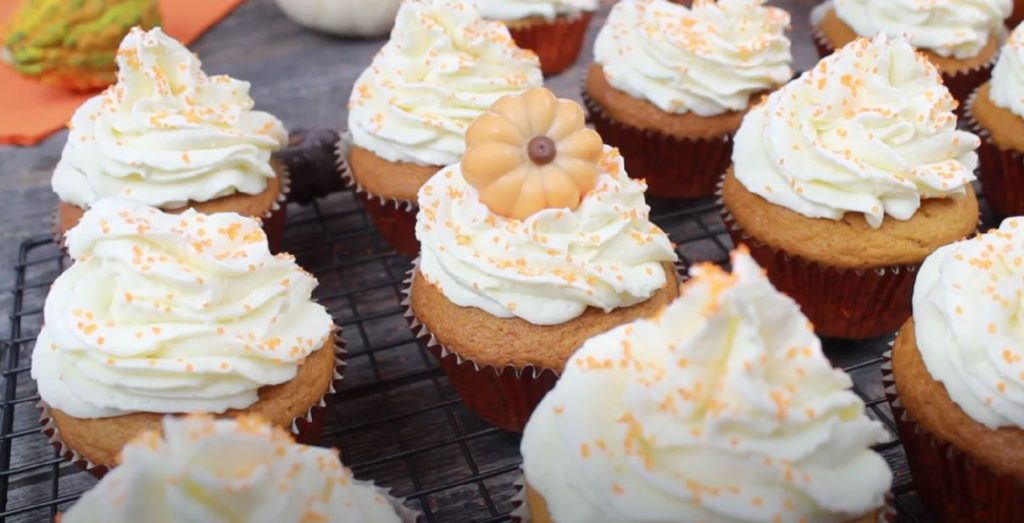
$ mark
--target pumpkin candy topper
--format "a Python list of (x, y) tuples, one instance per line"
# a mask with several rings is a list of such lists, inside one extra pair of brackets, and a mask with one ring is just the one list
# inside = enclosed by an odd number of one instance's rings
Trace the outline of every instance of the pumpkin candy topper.
[(596, 186), (598, 175), (598, 162), (603, 150), (603, 142), (596, 132), (585, 127), (583, 108), (571, 100), (557, 99), (551, 91), (540, 87), (530, 89), (519, 95), (504, 96), (474, 121), (465, 133), (466, 150), (461, 165), (465, 180), (480, 192), (480, 200), (495, 214), (521, 220), (547, 208), (576, 209), (585, 195)]

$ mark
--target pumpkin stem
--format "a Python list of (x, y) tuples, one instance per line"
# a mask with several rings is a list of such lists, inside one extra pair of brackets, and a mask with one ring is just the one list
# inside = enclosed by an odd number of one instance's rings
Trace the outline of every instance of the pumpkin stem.
[(530, 159), (535, 165), (540, 166), (546, 165), (555, 159), (557, 151), (555, 142), (550, 138), (546, 136), (536, 136), (529, 141), (527, 145), (527, 152)]

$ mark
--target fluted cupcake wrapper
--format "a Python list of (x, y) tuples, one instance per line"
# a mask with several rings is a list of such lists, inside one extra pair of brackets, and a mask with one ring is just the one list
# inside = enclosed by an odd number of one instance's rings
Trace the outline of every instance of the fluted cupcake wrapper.
[(648, 195), (671, 198), (700, 198), (713, 196), (722, 173), (730, 165), (733, 145), (732, 133), (713, 138), (684, 139), (654, 130), (638, 128), (619, 122), (606, 112), (583, 88), (581, 94), (591, 122), (605, 143), (619, 149), (625, 161), (626, 170), (630, 177), (646, 180)]
[(988, 206), (995, 214), (1001, 217), (1015, 216), (1024, 214), (1024, 155), (1016, 151), (1000, 149), (994, 141), (990, 133), (975, 118), (971, 109), (980, 89), (980, 87), (971, 94), (965, 109), (965, 116), (969, 130), (981, 138), (981, 144), (978, 150), (980, 169), (980, 180)]
[(883, 354), (885, 360), (881, 368), (883, 385), (918, 494), (933, 516), (939, 521), (949, 523), (1024, 522), (1024, 483), (1011, 477), (1001, 476), (986, 466), (978, 463), (954, 446), (941, 440), (921, 426), (903, 406), (896, 388), (891, 364), (892, 350)]
[(517, 46), (534, 52), (540, 60), (542, 73), (546, 76), (555, 75), (567, 69), (573, 65), (581, 52), (589, 23), (593, 15), (593, 12), (586, 11), (570, 16), (560, 16), (550, 21), (540, 20), (526, 24), (509, 24), (508, 29)]
[[(334, 326), (334, 334), (335, 367), (333, 376), (326, 393), (301, 416), (294, 418), (288, 428), (293, 434), (298, 442), (309, 445), (315, 444), (320, 438), (328, 411), (327, 406), (340, 387), (345, 364), (344, 357), (346, 350), (340, 327)], [(64, 458), (80, 467), (99, 480), (110, 470), (108, 466), (95, 463), (82, 456), (79, 452), (63, 441), (58, 425), (50, 412), (51, 407), (42, 398), (35, 404), (40, 413), (41, 431), (58, 453)]]

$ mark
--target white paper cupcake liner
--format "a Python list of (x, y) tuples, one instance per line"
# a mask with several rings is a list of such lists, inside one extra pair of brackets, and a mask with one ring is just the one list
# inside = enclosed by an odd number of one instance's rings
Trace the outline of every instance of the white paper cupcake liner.
[(418, 206), (415, 201), (385, 197), (374, 194), (368, 191), (357, 182), (348, 163), (348, 159), (352, 144), (352, 132), (346, 131), (340, 134), (341, 138), (338, 143), (336, 148), (338, 160), (336, 166), (346, 188), (352, 189), (355, 194), (365, 197), (369, 201), (379, 201), (381, 205), (388, 206), (389, 204), (398, 210), (414, 214), (418, 211)]

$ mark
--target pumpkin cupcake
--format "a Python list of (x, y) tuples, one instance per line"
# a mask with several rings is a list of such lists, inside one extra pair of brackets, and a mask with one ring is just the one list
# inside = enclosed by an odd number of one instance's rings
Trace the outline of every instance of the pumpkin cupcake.
[(572, 357), (556, 387), (544, 398), (527, 425), (521, 444), (526, 493), (526, 509), (533, 523), (712, 521), (718, 523), (787, 522), (877, 522), (893, 477), (884, 459), (868, 447), (889, 439), (884, 427), (866, 416), (864, 403), (852, 389), (852, 379), (832, 366), (795, 302), (774, 289), (754, 260), (743, 250), (733, 253), (731, 275), (712, 263), (694, 267), (680, 297), (653, 318), (638, 320), (587, 340)]
[(409, 306), (414, 328), (423, 337), (467, 406), (484, 419), (506, 430), (521, 430), (535, 405), (553, 384), (572, 352), (587, 338), (623, 323), (652, 315), (677, 295), (676, 256), (666, 235), (649, 221), (643, 182), (628, 178), (617, 150), (603, 146), (598, 134), (584, 126), (583, 109), (573, 101), (556, 99), (548, 89), (534, 88), (521, 95), (504, 97), (473, 123), (466, 135), (466, 153), (461, 162), (441, 170), (420, 189), (417, 234), (423, 249), (409, 284)]
[(583, 47), (589, 23), (594, 13), (600, 7), (599, 0), (475, 0), (484, 18), (501, 21), (508, 27), (512, 37), (518, 46), (532, 51), (538, 55), (543, 73), (550, 76), (563, 72), (575, 63)]
[(123, 449), (119, 466), (79, 499), (61, 519), (62, 523), (123, 523), (149, 521), (238, 522), (265, 523), (335, 522), (412, 523), (417, 516), (382, 489), (354, 478), (351, 471), (339, 463), (337, 450), (297, 445), (290, 435), (255, 416), (242, 416), (235, 420), (219, 420), (206, 416), (190, 416), (181, 418), (165, 417), (158, 428), (141, 434)]
[(44, 323), (32, 355), (31, 375), (37, 381), (46, 432), (61, 451), (97, 474), (114, 465), (123, 445), (145, 430), (158, 428), (164, 414), (205, 412), (227, 417), (245, 413), (259, 414), (277, 426), (301, 430), (303, 438), (316, 438), (317, 427), (311, 423), (313, 408), (322, 407), (338, 376), (332, 321), (324, 308), (309, 298), (317, 282), (287, 255), (270, 255), (265, 235), (256, 221), (233, 213), (201, 214), (192, 209), (175, 216), (134, 201), (107, 198), (96, 202), (67, 237), (67, 249), (74, 262), (52, 285), (44, 307)]
[(718, 2), (698, 2), (692, 9), (664, 0), (624, 0), (614, 6), (595, 43), (595, 63), (590, 67), (582, 94), (592, 122), (607, 143), (622, 150), (630, 175), (647, 181), (649, 194), (662, 197), (693, 198), (711, 196), (730, 160), (732, 138), (748, 108), (763, 95), (792, 79), (790, 43), (783, 32), (789, 24), (789, 13), (777, 8), (763, 6), (763, 0), (722, 0)]
[(125, 38), (117, 54), (118, 83), (87, 101), (76, 112), (69, 123), (70, 133), (51, 183), (60, 200), (55, 226), (59, 239), (79, 221), (85, 211), (103, 197), (127, 198), (177, 214), (191, 208), (204, 213), (229, 212), (266, 220), (264, 225), (273, 247), (278, 245), (284, 222), (284, 201), (287, 185), (286, 170), (270, 157), (287, 143), (287, 133), (279, 120), (266, 112), (254, 111), (248, 83), (225, 76), (207, 77), (196, 55), (157, 28), (147, 32), (135, 27)]
[(768, 272), (776, 288), (796, 299), (821, 335), (848, 338), (867, 338), (893, 332), (909, 315), (913, 275), (925, 257), (939, 247), (974, 233), (978, 220), (978, 203), (971, 187), (977, 162), (978, 137), (956, 129), (955, 102), (943, 85), (935, 66), (903, 40), (880, 36), (851, 43), (772, 95), (747, 114), (736, 136), (732, 166), (726, 174), (722, 193), (724, 217), (734, 242), (750, 244), (753, 256)]
[(515, 46), (507, 30), (502, 24), (483, 20), (474, 5), (460, 0), (407, 0), (401, 7), (390, 39), (355, 83), (349, 103), (348, 127), (351, 134), (348, 150), (341, 153), (348, 163), (342, 166), (342, 175), (355, 185), (379, 233), (399, 252), (411, 256), (420, 251), (414, 234), (417, 190), (442, 167), (458, 162), (463, 150), (463, 135), (469, 124), (500, 97), (520, 92), (543, 81), (536, 56)]
[(878, 34), (885, 34), (891, 37), (904, 36), (937, 67), (947, 87), (958, 102), (964, 103), (972, 91), (988, 78), (998, 53), (1000, 40), (1005, 30), (1003, 24), (1011, 11), (1011, 0), (963, 0), (939, 2), (924, 2), (913, 0), (828, 0), (811, 11), (812, 30), (819, 55), (824, 57), (860, 37), (873, 37)]
[(1006, 219), (998, 229), (939, 249), (924, 261), (914, 289), (913, 316), (900, 330), (893, 347), (890, 367), (883, 367), (888, 394), (918, 494), (937, 521), (946, 523), (1024, 521), (1024, 358), (1024, 338), (1020, 329), (1021, 300), (1024, 290), (1024, 217)]

